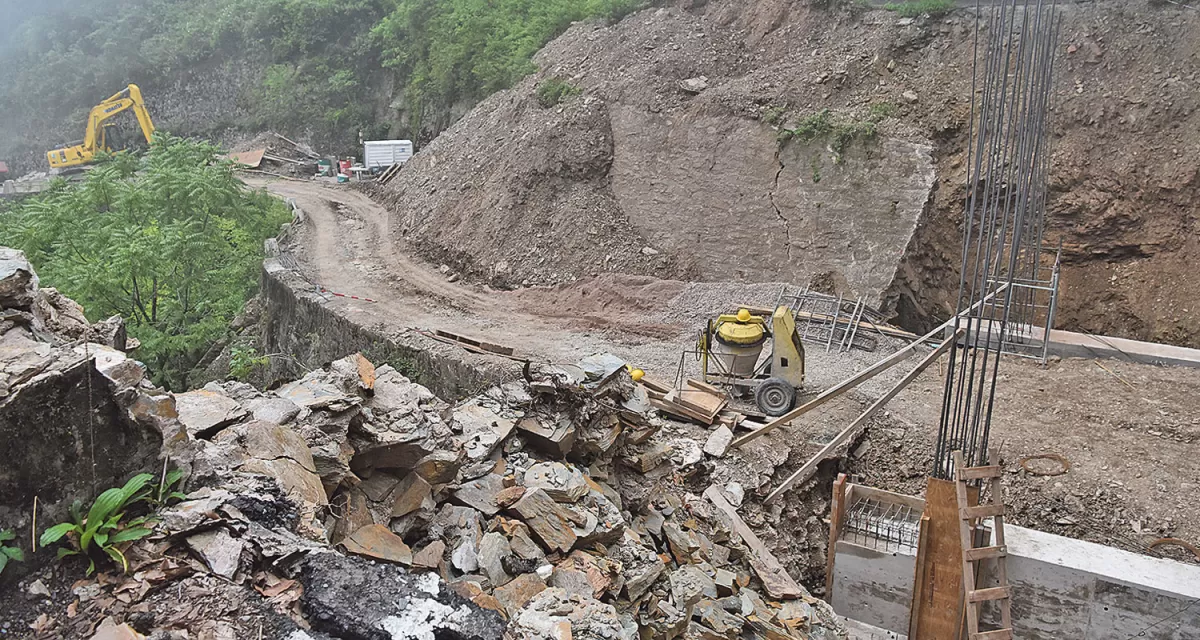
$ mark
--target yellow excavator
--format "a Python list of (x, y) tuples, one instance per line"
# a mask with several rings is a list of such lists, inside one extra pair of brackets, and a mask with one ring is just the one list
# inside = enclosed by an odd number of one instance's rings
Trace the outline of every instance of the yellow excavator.
[(93, 162), (97, 153), (101, 151), (109, 152), (115, 150), (109, 145), (107, 130), (113, 124), (105, 122), (126, 110), (132, 109), (148, 145), (155, 129), (144, 103), (140, 89), (137, 85), (132, 84), (92, 108), (88, 116), (84, 141), (79, 144), (49, 151), (47, 157), (51, 169), (59, 170), (82, 166)]
[[(701, 367), (705, 383), (730, 386), (737, 395), (753, 395), (757, 406), (769, 416), (781, 416), (793, 408), (798, 390), (805, 382), (805, 355), (791, 307), (780, 306), (768, 317), (753, 314), (743, 307), (735, 314), (723, 314), (710, 321), (700, 334), (697, 347), (701, 360)], [(770, 357), (759, 360), (767, 341), (771, 344)]]

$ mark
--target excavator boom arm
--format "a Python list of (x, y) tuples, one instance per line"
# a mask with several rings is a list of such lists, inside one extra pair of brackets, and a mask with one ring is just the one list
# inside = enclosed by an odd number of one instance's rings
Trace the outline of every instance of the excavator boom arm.
[(52, 168), (62, 168), (90, 163), (98, 151), (106, 150), (103, 138), (103, 122), (127, 110), (132, 109), (137, 119), (145, 140), (150, 143), (155, 129), (138, 86), (131, 83), (124, 89), (98, 104), (89, 112), (83, 144), (47, 152), (47, 158)]

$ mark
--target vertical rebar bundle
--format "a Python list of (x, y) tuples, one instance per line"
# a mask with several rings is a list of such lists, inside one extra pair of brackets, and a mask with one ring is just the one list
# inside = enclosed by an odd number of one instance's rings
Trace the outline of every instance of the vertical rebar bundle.
[(968, 155), (968, 184), (963, 227), (963, 246), (958, 307), (954, 330), (966, 329), (960, 347), (950, 353), (932, 476), (945, 479), (952, 477), (951, 452), (961, 449), (968, 466), (986, 464), (1001, 347), (1013, 327), (1030, 323), (1034, 304), (1029, 290), (1016, 285), (1037, 281), (1041, 262), (1049, 152), (1046, 139), (1055, 50), (1061, 21), (1053, 0), (1004, 0), (976, 9), (975, 57), (972, 87), (971, 134)]

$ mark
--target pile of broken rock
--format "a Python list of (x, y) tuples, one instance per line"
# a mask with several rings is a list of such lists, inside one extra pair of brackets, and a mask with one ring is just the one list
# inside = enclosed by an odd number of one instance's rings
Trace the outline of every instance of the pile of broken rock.
[[(836, 638), (844, 634), (831, 610), (796, 583), (747, 527), (723, 492), (713, 487), (698, 496), (683, 489), (688, 473), (669, 459), (670, 446), (658, 440), (659, 422), (642, 387), (633, 383), (622, 361), (606, 355), (589, 357), (575, 366), (528, 366), (525, 381), (503, 384), (451, 407), (386, 364), (378, 368), (357, 353), (266, 394), (240, 383), (215, 384), (176, 396), (181, 420), (200, 446), (193, 463), (193, 477), (206, 485), (235, 472), (272, 476), (302, 504), (297, 530), (317, 542), (326, 540), (352, 554), (438, 574), (454, 593), (509, 620), (509, 637), (552, 640), (634, 638)], [(641, 485), (627, 500), (615, 486)]]
[[(299, 640), (320, 638), (590, 640), (761, 638), (773, 640), (846, 637), (832, 610), (794, 581), (736, 513), (742, 498), (704, 484), (705, 453), (673, 451), (643, 386), (633, 383), (623, 362), (608, 355), (592, 356), (575, 365), (526, 367), (524, 381), (506, 383), (451, 406), (388, 365), (378, 367), (356, 353), (268, 392), (234, 381), (172, 395), (155, 389), (140, 375), (116, 375), (109, 364), (102, 391), (131, 404), (159, 398), (153, 421), (169, 463), (188, 470), (187, 498), (159, 512), (154, 534), (126, 549), (131, 571), (55, 588), (54, 575), (32, 574), (20, 585), (31, 599), (48, 590), (67, 592), (57, 616), (44, 605), (32, 626), (42, 637), (206, 639), (257, 637)], [(137, 364), (109, 345), (107, 360)]]

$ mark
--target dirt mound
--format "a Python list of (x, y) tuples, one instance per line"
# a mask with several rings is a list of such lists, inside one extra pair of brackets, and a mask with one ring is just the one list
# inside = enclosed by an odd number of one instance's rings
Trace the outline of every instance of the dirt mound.
[[(949, 314), (957, 283), (974, 27), (973, 12), (963, 9), (941, 18), (902, 18), (889, 11), (828, 11), (781, 0), (752, 4), (718, 0), (643, 11), (613, 25), (577, 24), (538, 54), (539, 74), (488, 99), (420, 153), (380, 195), (393, 211), (393, 231), (430, 256), (495, 285), (557, 284), (608, 271), (692, 280), (801, 283), (829, 276), (840, 291), (878, 303), (915, 328)], [(1192, 230), (1198, 193), (1195, 72), (1199, 17), (1194, 12), (1105, 1), (1065, 7), (1055, 104), (1048, 244), (1063, 242), (1065, 263), (1059, 327), (1200, 345), (1200, 316), (1182, 301), (1198, 299), (1200, 283), (1183, 275), (1200, 247)], [(537, 94), (559, 80), (581, 91), (547, 108)], [(777, 141), (780, 130), (810, 127), (816, 121), (828, 134)]]

